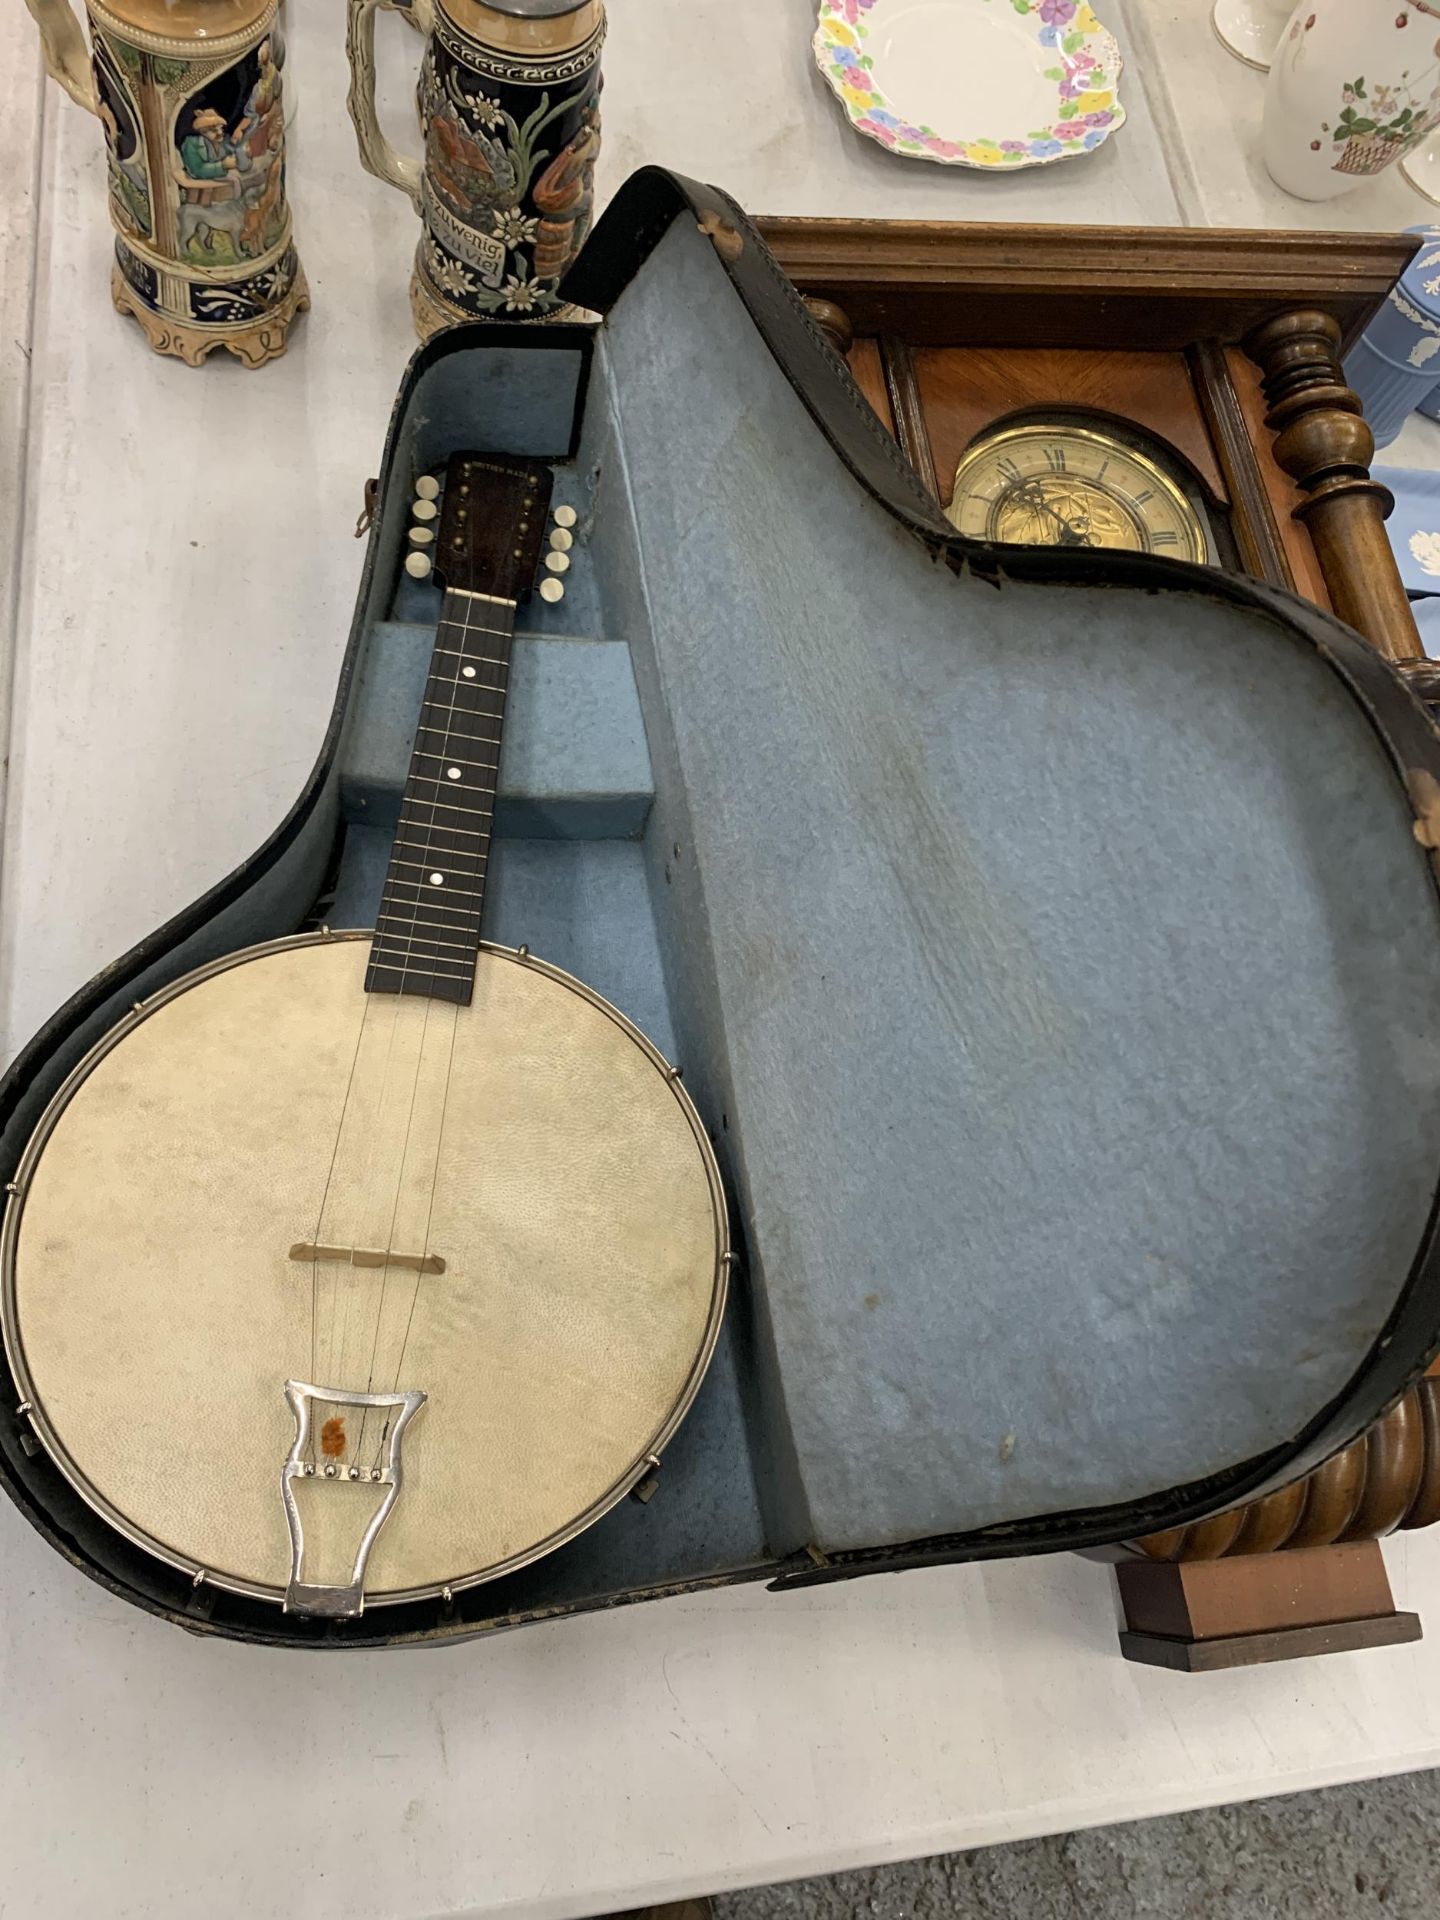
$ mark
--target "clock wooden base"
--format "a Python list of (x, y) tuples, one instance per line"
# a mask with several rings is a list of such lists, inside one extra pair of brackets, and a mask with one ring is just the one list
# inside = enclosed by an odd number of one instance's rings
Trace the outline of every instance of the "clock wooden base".
[[(1417, 249), (1415, 236), (991, 226), (772, 219), (760, 225), (816, 320), (931, 492), (968, 533), (1005, 503), (1003, 474), (964, 510), (952, 498), (977, 450), (1019, 423), (1091, 421), (1104, 432), (1120, 431), (1165, 467), (1203, 507), (1219, 561), (1334, 611), (1405, 672), (1419, 697), (1440, 701), (1440, 669), (1426, 660), (1383, 524), (1394, 501), (1368, 471), (1375, 443), (1339, 363)], [(1141, 1541), (1118, 1573), (1128, 1623), (1120, 1642), (1126, 1658), (1193, 1672), (1418, 1639), (1419, 1616), (1395, 1611), (1377, 1539), (1388, 1532), (1440, 1520), (1440, 1380), (1426, 1379), (1341, 1456), (1281, 1493), (1178, 1532)], [(1063, 509), (1032, 514), (1036, 538), (1078, 520)], [(1134, 514), (1134, 544), (1151, 542), (1157, 527)]]
[(1418, 1614), (1396, 1611), (1378, 1543), (1369, 1542), (1229, 1560), (1160, 1564), (1140, 1560), (1118, 1566), (1117, 1573), (1127, 1624), (1119, 1643), (1126, 1659), (1185, 1672), (1203, 1672), (1329, 1653), (1414, 1642), (1423, 1636)]

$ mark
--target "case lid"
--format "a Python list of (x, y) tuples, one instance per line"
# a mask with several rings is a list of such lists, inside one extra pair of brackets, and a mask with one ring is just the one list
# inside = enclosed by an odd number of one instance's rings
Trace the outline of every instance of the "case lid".
[[(643, 561), (645, 622), (630, 632), (655, 771), (667, 925), (686, 1072), (727, 1149), (749, 1236), (762, 1416), (757, 1427), (773, 1546), (859, 1556), (1003, 1528), (1009, 1545), (1104, 1516), (1111, 1535), (1192, 1501), (1213, 1507), (1297, 1470), (1370, 1419), (1435, 1338), (1432, 1216), (1440, 1158), (1440, 901), (1404, 779), (1436, 756), (1429, 725), (1391, 671), (1349, 631), (1294, 598), (1215, 571), (1137, 557), (974, 546), (947, 533), (740, 213), (711, 189), (693, 189), (692, 217), (666, 218), (653, 180), (631, 183), (590, 243), (597, 261), (569, 290), (610, 308), (599, 355), (616, 443), (605, 485), (625, 485)], [(631, 255), (629, 279), (607, 289), (608, 244)], [(634, 271), (634, 233), (655, 251)]]

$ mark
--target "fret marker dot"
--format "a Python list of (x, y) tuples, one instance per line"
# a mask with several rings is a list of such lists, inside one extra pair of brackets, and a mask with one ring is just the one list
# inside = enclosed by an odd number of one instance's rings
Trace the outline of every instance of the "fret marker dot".
[(447, 769), (447, 777), (452, 780), (457, 780), (461, 778), (461, 769), (453, 766)]
[(466, 666), (462, 668), (462, 677), (469, 679), (474, 679), (477, 670), (472, 666)]
[(432, 872), (429, 876), (429, 884), (436, 887), (443, 886), (444, 882), (444, 875), (438, 872)]

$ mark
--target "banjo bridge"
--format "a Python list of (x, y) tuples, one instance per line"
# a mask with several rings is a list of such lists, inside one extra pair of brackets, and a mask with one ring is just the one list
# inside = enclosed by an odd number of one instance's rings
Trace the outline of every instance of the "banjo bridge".
[(398, 1499), (402, 1484), (401, 1443), (407, 1426), (426, 1400), (425, 1392), (361, 1393), (291, 1381), (284, 1387), (296, 1424), (295, 1440), (282, 1468), (281, 1484), (292, 1548), (291, 1575), (284, 1603), (286, 1612), (329, 1618), (357, 1617), (363, 1612), (365, 1570), (373, 1544)]
[(424, 1274), (442, 1274), (445, 1270), (445, 1261), (438, 1255), (309, 1243), (295, 1243), (289, 1250), (289, 1259), (294, 1262), (308, 1264), (318, 1261), (335, 1261), (363, 1268), (382, 1268), (388, 1266)]

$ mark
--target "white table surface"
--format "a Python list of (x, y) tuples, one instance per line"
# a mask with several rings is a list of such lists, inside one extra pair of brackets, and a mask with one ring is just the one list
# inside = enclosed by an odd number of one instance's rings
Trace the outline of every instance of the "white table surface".
[[(0, 1500), (0, 1647), (7, 1760), (0, 1786), (0, 1914), (403, 1920), (512, 1911), (559, 1916), (1440, 1763), (1440, 1528), (1386, 1545), (1398, 1605), (1431, 1610), (1434, 1637), (1416, 1646), (1200, 1679), (1122, 1663), (1110, 1570), (1074, 1557), (890, 1576), (782, 1598), (751, 1587), (562, 1622), (441, 1651), (351, 1656), (264, 1653), (194, 1640), (115, 1601), (69, 1569)], [(297, 230), (316, 303), (285, 360), (253, 375), (222, 359), (198, 373), (154, 356), (111, 308), (99, 129), (40, 80), (30, 18), (13, 5), (0, 12), (0, 727), (13, 674), (10, 775), (0, 890), (0, 1056), (7, 1059), (63, 997), (252, 849), (295, 795), (328, 715), (362, 555), (350, 532), (410, 346), (405, 280), (415, 230), (407, 204), (359, 171), (345, 113), (339, 0), (297, 0), (291, 38), (301, 103), (291, 162)], [(607, 71), (605, 186), (651, 159), (718, 181), (759, 212), (1397, 228), (1432, 212), (1394, 173), (1321, 210), (1280, 195), (1255, 159), (1261, 80), (1224, 55), (1209, 35), (1207, 0), (1107, 0), (1127, 47), (1130, 126), (1087, 160), (997, 181), (898, 161), (852, 136), (808, 62), (809, 0), (734, 0), (722, 11), (660, 0), (616, 0)], [(410, 36), (384, 21), (387, 78), (401, 128)], [(1440, 465), (1440, 430), (1416, 421), (1391, 457)]]

